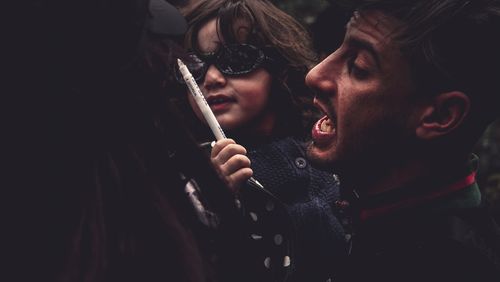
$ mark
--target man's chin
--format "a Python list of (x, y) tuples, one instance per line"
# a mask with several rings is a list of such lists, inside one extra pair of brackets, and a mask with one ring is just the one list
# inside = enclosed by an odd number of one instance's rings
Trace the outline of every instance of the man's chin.
[(307, 156), (311, 164), (315, 167), (322, 170), (329, 171), (333, 171), (338, 169), (338, 164), (335, 159), (332, 151), (320, 148), (311, 143), (307, 149)]

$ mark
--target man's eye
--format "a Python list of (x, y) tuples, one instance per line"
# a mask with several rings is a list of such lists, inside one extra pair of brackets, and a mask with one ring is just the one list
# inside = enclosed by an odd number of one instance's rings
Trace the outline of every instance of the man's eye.
[(353, 65), (352, 70), (352, 75), (358, 79), (360, 79), (360, 80), (368, 78), (369, 74), (370, 73), (366, 70), (360, 68), (355, 65)]
[(348, 67), (349, 73), (357, 79), (360, 80), (366, 79), (370, 75), (369, 71), (358, 66), (355, 61), (356, 61), (356, 57), (353, 57), (348, 60)]

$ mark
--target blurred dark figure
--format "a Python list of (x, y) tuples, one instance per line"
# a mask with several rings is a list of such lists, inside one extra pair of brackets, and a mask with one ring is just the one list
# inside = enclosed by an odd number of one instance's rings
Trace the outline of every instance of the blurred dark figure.
[[(224, 256), (224, 250), (234, 250), (238, 235), (232, 233), (238, 215), (233, 207), (234, 201), (211, 168), (207, 160), (168, 108), (166, 94), (173, 89), (169, 88), (171, 62), (177, 57), (175, 39), (183, 36), (185, 21), (170, 4), (162, 0), (121, 0), (55, 1), (25, 1), (17, 11), (20, 18), (16, 23), (15, 50), (16, 67), (12, 69), (15, 85), (12, 120), (17, 121), (14, 125), (16, 139), (8, 174), (15, 180), (9, 190), (15, 191), (14, 197), (6, 197), (13, 204), (8, 214), (12, 227), (6, 228), (10, 245), (7, 251), (11, 281), (154, 281), (231, 281), (227, 276), (239, 269), (233, 264), (227, 266), (231, 270), (219, 271), (223, 259), (215, 261), (209, 256), (230, 257), (236, 264), (240, 261), (237, 256)], [(185, 178), (195, 178), (201, 187), (209, 187), (204, 199), (220, 216), (219, 229), (210, 233), (199, 224), (192, 206), (184, 192)], [(215, 247), (218, 251), (209, 253), (206, 249)]]
[(346, 25), (350, 18), (350, 13), (343, 7), (334, 3), (330, 3), (330, 5), (326, 8), (316, 17), (315, 21), (311, 24), (310, 29), (312, 36), (314, 48), (318, 54), (320, 61), (340, 47), (344, 38)]

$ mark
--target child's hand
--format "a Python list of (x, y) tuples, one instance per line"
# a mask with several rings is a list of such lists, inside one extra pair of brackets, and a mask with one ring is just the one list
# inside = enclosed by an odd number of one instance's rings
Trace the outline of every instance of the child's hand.
[(242, 185), (254, 174), (250, 166), (250, 160), (246, 155), (247, 151), (244, 147), (238, 144), (232, 139), (222, 139), (217, 142), (212, 149), (211, 154), (211, 161), (217, 171), (226, 182), (229, 188), (235, 193), (239, 190)]

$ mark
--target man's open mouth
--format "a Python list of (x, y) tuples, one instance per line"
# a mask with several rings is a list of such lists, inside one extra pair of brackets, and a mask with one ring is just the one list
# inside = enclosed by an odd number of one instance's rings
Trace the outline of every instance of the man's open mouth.
[(335, 126), (334, 121), (327, 116), (325, 116), (318, 121), (319, 129), (321, 132), (328, 133), (333, 133), (334, 129), (335, 131)]
[(315, 145), (322, 147), (325, 146), (330, 146), (334, 141), (336, 134), (336, 124), (334, 119), (331, 119), (327, 114), (317, 121), (312, 130), (312, 137)]

